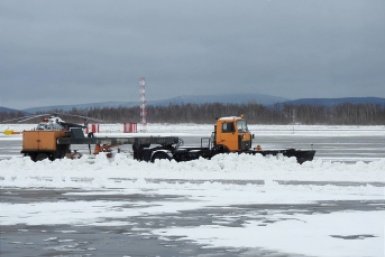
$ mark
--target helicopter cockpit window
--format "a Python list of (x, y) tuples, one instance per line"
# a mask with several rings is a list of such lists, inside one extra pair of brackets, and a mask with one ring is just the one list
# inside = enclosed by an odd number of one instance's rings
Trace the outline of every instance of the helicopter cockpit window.
[(36, 130), (45, 130), (46, 128), (45, 129), (45, 124), (44, 123), (40, 123), (39, 125), (38, 123)]
[(235, 132), (234, 124), (231, 122), (227, 123), (223, 123), (222, 126), (222, 132), (225, 133), (230, 133)]
[(63, 126), (59, 124), (55, 123), (47, 122), (49, 123), (39, 123), (36, 128), (36, 130), (50, 131), (53, 130), (63, 130)]

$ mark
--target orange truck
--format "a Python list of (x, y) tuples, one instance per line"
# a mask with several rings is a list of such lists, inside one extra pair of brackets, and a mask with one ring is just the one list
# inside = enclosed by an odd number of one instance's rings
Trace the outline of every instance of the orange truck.
[[(87, 138), (83, 133), (82, 126), (76, 124), (66, 123), (54, 118), (51, 123), (38, 126), (37, 130), (23, 132), (23, 146), (22, 153), (35, 161), (47, 158), (52, 160), (65, 157), (67, 154), (71, 154), (70, 146), (73, 144), (88, 144), (91, 155), (91, 144), (98, 145), (118, 146), (124, 144), (131, 144), (133, 149), (133, 155), (135, 159), (143, 161), (153, 161), (157, 159), (165, 159), (179, 161), (188, 161), (201, 158), (209, 159), (218, 154), (227, 153), (249, 154), (254, 155), (259, 154), (264, 156), (271, 155), (282, 155), (288, 157), (295, 157), (298, 163), (314, 160), (315, 150), (298, 150), (294, 149), (272, 150), (263, 150), (258, 146), (252, 150), (252, 141), (254, 137), (248, 129), (246, 120), (242, 116), (220, 117), (216, 121), (212, 135), (208, 138), (202, 138), (200, 147), (182, 147), (182, 141), (179, 137), (169, 136), (137, 135), (133, 134), (124, 136), (116, 137), (111, 136), (103, 137), (89, 133)], [(202, 145), (206, 139), (208, 144)]]
[(180, 161), (188, 161), (200, 158), (204, 158), (209, 159), (218, 154), (225, 153), (249, 154), (254, 155), (259, 154), (265, 156), (271, 155), (274, 156), (279, 155), (296, 158), (297, 162), (301, 164), (306, 161), (312, 161), (315, 154), (315, 150), (297, 150), (292, 148), (280, 150), (262, 150), (259, 144), (255, 149), (251, 149), (254, 136), (248, 129), (246, 120), (241, 116), (232, 116), (228, 117), (217, 118), (211, 138), (208, 138), (208, 145), (203, 147), (203, 137), (201, 140), (201, 146), (193, 148), (192, 147), (184, 148), (179, 146), (157, 147), (152, 147), (147, 146), (143, 147), (134, 145), (134, 157), (137, 159), (147, 161), (153, 161), (156, 159), (166, 159)]
[(67, 152), (69, 152), (69, 144), (58, 144), (56, 139), (60, 138), (65, 137), (66, 133), (65, 131), (59, 130), (46, 131), (44, 130), (34, 130), (32, 131), (24, 131), (22, 135), (22, 153), (31, 157), (32, 160), (36, 161), (48, 158), (52, 160), (59, 158), (63, 158)]

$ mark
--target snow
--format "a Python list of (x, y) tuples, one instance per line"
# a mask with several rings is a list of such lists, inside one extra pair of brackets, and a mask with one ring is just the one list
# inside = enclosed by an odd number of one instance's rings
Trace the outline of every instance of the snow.
[[(210, 160), (199, 160), (182, 163), (178, 163), (161, 160), (154, 163), (138, 162), (124, 155), (119, 155), (113, 160), (108, 160), (105, 156), (101, 155), (94, 159), (45, 161), (34, 163), (27, 158), (15, 157), (9, 160), (0, 161), (0, 188), (82, 188), (84, 192), (70, 192), (65, 195), (128, 195), (132, 194), (179, 195), (186, 200), (182, 201), (163, 200), (153, 203), (145, 201), (71, 201), (16, 203), (0, 203), (1, 213), (0, 224), (5, 225), (23, 224), (30, 225), (47, 225), (64, 224), (98, 226), (118, 226), (135, 225), (126, 217), (139, 217), (166, 214), (179, 214), (183, 211), (254, 204), (307, 204), (319, 201), (374, 200), (380, 201), (384, 199), (384, 186), (377, 183), (385, 183), (384, 171), (385, 159), (376, 162), (351, 164), (322, 162), (315, 162), (299, 165), (294, 160), (286, 158), (268, 158), (236, 154), (232, 155), (220, 155)], [(256, 247), (268, 250), (288, 253), (327, 257), (383, 256), (384, 228), (385, 210), (369, 211), (338, 211), (326, 214), (320, 213), (310, 214), (306, 213), (288, 214), (283, 211), (270, 211), (268, 218), (270, 222), (266, 223), (263, 215), (256, 211), (240, 228), (227, 225), (240, 217), (223, 216), (222, 221), (213, 225), (204, 225), (189, 227), (172, 227), (152, 230), (152, 234), (163, 237), (182, 236), (181, 240), (192, 240), (207, 247)], [(346, 236), (361, 236), (362, 238), (351, 240), (342, 239)]]
[[(165, 230), (158, 230), (155, 232), (167, 236), (182, 236), (184, 240), (193, 240), (205, 245), (210, 245), (210, 247), (254, 247), (257, 245), (266, 249), (296, 254), (302, 254), (310, 256), (327, 257), (340, 257), (383, 256), (384, 252), (384, 227), (385, 223), (384, 219), (385, 211), (374, 211), (369, 213), (361, 212), (340, 212), (328, 214), (312, 215), (298, 215), (294, 217), (289, 215), (280, 218), (283, 219), (270, 225), (263, 224), (259, 221), (253, 221), (246, 224), (242, 227), (230, 227), (214, 225), (207, 226), (178, 228), (172, 228)], [(337, 237), (342, 236), (353, 236), (361, 236), (360, 240), (346, 240)]]
[[(304, 136), (321, 136), (325, 137), (336, 136), (385, 136), (385, 126), (381, 125), (375, 126), (342, 126), (312, 125), (257, 125), (249, 124), (249, 130), (257, 136), (265, 136), (278, 135), (293, 136), (297, 135)], [(213, 129), (213, 125), (209, 124), (147, 124), (147, 133), (163, 134), (181, 136), (192, 135), (204, 137), (209, 137)], [(0, 131), (11, 129), (17, 132), (34, 129), (37, 124), (0, 124)], [(100, 124), (99, 128), (101, 134), (110, 133), (123, 133), (123, 124)], [(21, 141), (21, 135), (16, 135), (6, 136), (0, 132), (0, 140), (8, 140), (11, 138), (17, 138)], [(138, 124), (138, 131), (143, 133), (140, 124)]]
[(22, 136), (20, 135), (9, 135), (5, 136), (7, 135), (0, 134), (0, 141), (20, 141), (22, 140)]
[[(181, 236), (180, 240), (190, 240), (205, 247), (231, 247), (260, 249), (287, 254), (328, 257), (384, 256), (385, 211), (383, 207), (385, 196), (385, 159), (380, 153), (371, 161), (365, 163), (359, 155), (354, 162), (338, 162), (319, 159), (299, 165), (294, 158), (257, 156), (232, 154), (215, 156), (212, 160), (201, 159), (188, 162), (177, 163), (173, 161), (159, 160), (154, 163), (138, 162), (128, 153), (119, 153), (112, 160), (101, 154), (93, 158), (85, 156), (77, 160), (64, 159), (53, 161), (32, 162), (29, 158), (14, 154), (9, 158), (0, 161), (0, 188), (4, 190), (10, 189), (31, 190), (66, 190), (65, 196), (77, 198), (70, 201), (63, 199), (55, 201), (42, 200), (29, 202), (0, 202), (0, 226), (21, 224), (32, 225), (52, 225), (69, 224), (75, 226), (132, 226), (132, 233), (150, 233), (166, 240), (174, 240), (172, 236)], [(293, 134), (293, 126), (251, 125), (252, 132), (260, 136), (317, 137), (372, 137), (378, 151), (382, 151), (385, 126), (308, 126), (296, 125)], [(238, 208), (250, 205), (289, 205), (297, 208), (295, 214), (284, 209), (257, 209), (245, 213), (242, 217), (225, 213), (208, 225), (172, 226), (145, 230), (128, 217), (154, 217), (158, 215), (174, 215), (180, 219), (183, 211)], [(147, 134), (175, 135), (175, 131), (184, 136), (209, 136), (213, 125), (192, 125), (149, 124)], [(328, 211), (309, 212), (299, 206), (306, 204), (332, 204), (339, 201), (370, 202), (379, 203), (378, 208), (348, 210), (329, 207)], [(101, 200), (97, 196), (112, 195), (128, 196), (133, 194), (157, 196), (170, 195), (177, 196), (179, 200), (162, 198), (155, 201), (137, 200), (133, 202), (123, 197), (113, 201)], [(120, 135), (120, 124), (102, 124), (100, 136), (108, 132)], [(0, 136), (2, 142), (11, 145), (16, 143), (7, 141), (21, 141), (21, 135)], [(92, 196), (93, 200), (85, 201), (75, 196)], [(0, 129), (15, 128), (10, 125), (1, 125)], [(27, 129), (27, 125), (19, 125), (18, 129)], [(235, 221), (239, 221), (239, 226), (230, 225)], [(47, 240), (57, 240), (47, 236)]]
[[(385, 160), (368, 163), (346, 164), (338, 164), (318, 162), (299, 165), (294, 160), (286, 158), (277, 159), (235, 154), (233, 155), (221, 155), (210, 160), (199, 160), (181, 163), (172, 162), (161, 160), (154, 163), (138, 162), (120, 154), (112, 161), (101, 155), (91, 161), (85, 157), (79, 160), (71, 160), (43, 161), (35, 163), (26, 158), (16, 158), (0, 161), (0, 187), (5, 188), (79, 188), (87, 190), (110, 189), (109, 194), (132, 194), (150, 190), (155, 191), (159, 194), (173, 194), (188, 195), (192, 199), (197, 198), (199, 202), (179, 205), (175, 203), (165, 208), (159, 207), (155, 208), (160, 212), (167, 210), (173, 212), (210, 205), (224, 206), (233, 204), (292, 203), (305, 203), (324, 200), (384, 199), (383, 185), (378, 187), (377, 183), (385, 183), (384, 170)], [(65, 203), (54, 204), (66, 210)], [(110, 205), (106, 202), (100, 205), (108, 209)], [(11, 211), (11, 206), (4, 206), (3, 210)], [(98, 195), (98, 192), (89, 191), (93, 195)], [(253, 194), (258, 197), (253, 198), (247, 197)], [(300, 184), (290, 183), (294, 181), (304, 183)], [(324, 182), (324, 184), (310, 183), (312, 182)]]
[(125, 181), (114, 182), (113, 177), (119, 180), (130, 179), (159, 179), (186, 180), (190, 181), (199, 180), (209, 181), (214, 180), (234, 180), (249, 181), (262, 180), (268, 183), (272, 181), (302, 181), (351, 182), (361, 182), (370, 183), (385, 182), (384, 170), (385, 164), (385, 159), (367, 163), (359, 162), (353, 164), (341, 163), (335, 163), (318, 160), (311, 162), (306, 162), (301, 165), (296, 162), (295, 158), (252, 156), (254, 155), (240, 154), (217, 155), (211, 160), (201, 159), (188, 162), (159, 161), (155, 163), (139, 162), (123, 154), (117, 154), (113, 160), (107, 159), (104, 155), (100, 155), (93, 159), (85, 157), (78, 160), (63, 159), (52, 162), (48, 160), (35, 163), (26, 157), (14, 157), (8, 160), (0, 160), (0, 175), (2, 187), (43, 187), (58, 188), (67, 187), (96, 188), (102, 186), (115, 188)]

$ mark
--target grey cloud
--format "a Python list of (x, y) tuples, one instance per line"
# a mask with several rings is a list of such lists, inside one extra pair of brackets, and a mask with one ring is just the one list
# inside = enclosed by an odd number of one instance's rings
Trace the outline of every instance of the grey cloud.
[(364, 1), (360, 0), (322, 0), (222, 1), (176, 1), (100, 1), (86, 0), (78, 1), (0, 1), (0, 86), (3, 90), (0, 96), (0, 105), (12, 107), (28, 107), (36, 105), (64, 104), (116, 100), (138, 100), (137, 78), (144, 75), (148, 83), (148, 95), (151, 100), (186, 94), (256, 92), (291, 98), (304, 97), (385, 96), (385, 33), (383, 33), (385, 21), (385, 2), (381, 0)]

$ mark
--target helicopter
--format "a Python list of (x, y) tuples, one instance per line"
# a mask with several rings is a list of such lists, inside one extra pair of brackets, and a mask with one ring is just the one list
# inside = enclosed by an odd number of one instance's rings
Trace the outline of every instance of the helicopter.
[[(51, 113), (53, 114), (39, 114), (20, 117), (0, 122), (3, 123), (12, 123), (16, 124), (29, 122), (37, 119), (41, 119), (33, 129), (20, 132), (10, 129), (5, 130), (3, 133), (7, 135), (22, 134), (22, 153), (26, 156), (30, 156), (32, 160), (36, 161), (48, 158), (52, 160), (59, 158), (67, 157), (72, 159), (81, 157), (81, 154), (76, 151), (71, 151), (70, 144), (57, 144), (57, 139), (67, 137), (75, 131), (84, 138), (83, 129), (87, 127), (88, 121), (104, 122), (102, 120), (80, 115)], [(63, 116), (84, 120), (82, 124), (67, 122), (62, 119)], [(89, 143), (89, 152), (91, 152), (91, 147)]]

